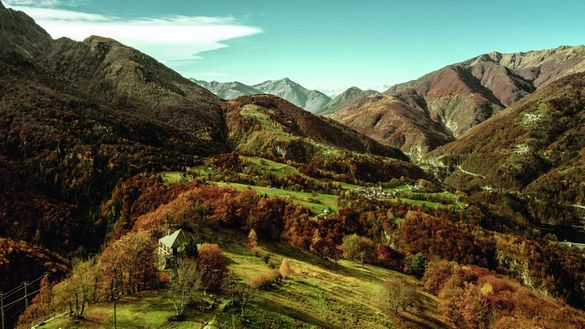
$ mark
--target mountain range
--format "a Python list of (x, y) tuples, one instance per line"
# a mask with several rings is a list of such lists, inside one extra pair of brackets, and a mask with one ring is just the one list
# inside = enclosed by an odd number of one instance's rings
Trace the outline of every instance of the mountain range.
[[(505, 54), (494, 52), (478, 56), (460, 63), (450, 65), (412, 81), (394, 86), (383, 93), (391, 98), (362, 94), (351, 89), (343, 94), (352, 95), (336, 105), (330, 103), (322, 113), (365, 134), (399, 148), (412, 155), (422, 154), (461, 136), (468, 130), (538, 89), (560, 78), (575, 73), (585, 71), (585, 46), (567, 47), (563, 46), (558, 48), (520, 53)], [(412, 102), (396, 102), (397, 98), (404, 100), (406, 94)], [(417, 128), (406, 129), (405, 126)]]
[(270, 80), (251, 86), (238, 82), (219, 82), (215, 81), (209, 82), (194, 79), (190, 79), (223, 99), (230, 100), (242, 96), (258, 94), (269, 94), (278, 96), (310, 112), (317, 112), (332, 100), (330, 97), (317, 90), (310, 90), (287, 78), (277, 80)]
[[(579, 73), (545, 84), (535, 92), (484, 122), (472, 128), (457, 140), (436, 149), (427, 155), (428, 162), (436, 166), (446, 176), (443, 181), (460, 189), (474, 190), (493, 195), (497, 195), (496, 191), (505, 191), (514, 195), (507, 203), (512, 211), (528, 214), (532, 221), (542, 223), (563, 223), (567, 225), (577, 225), (585, 215), (585, 134), (585, 73)], [(517, 195), (529, 196), (524, 198)]]
[(457, 138), (476, 125), (529, 94), (555, 80), (570, 74), (585, 71), (585, 46), (563, 46), (555, 49), (506, 54), (495, 52), (481, 55), (462, 62), (450, 65), (412, 81), (396, 85), (383, 92), (352, 87), (332, 99), (317, 91), (307, 89), (289, 79), (274, 80), (251, 86), (236, 82), (221, 83), (192, 80), (224, 99), (233, 99), (243, 95), (266, 94), (277, 95), (308, 111), (329, 117), (380, 141), (388, 144), (416, 157)]

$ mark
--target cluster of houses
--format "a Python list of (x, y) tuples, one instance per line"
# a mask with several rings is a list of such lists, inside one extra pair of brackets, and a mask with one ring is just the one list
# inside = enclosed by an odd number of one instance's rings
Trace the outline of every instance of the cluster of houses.
[(370, 199), (391, 198), (396, 198), (399, 192), (396, 188), (391, 191), (384, 190), (380, 185), (375, 187), (360, 187), (353, 190), (353, 193), (359, 196)]
[[(372, 186), (368, 187), (360, 187), (353, 190), (352, 192), (357, 195), (366, 198), (370, 199), (393, 198), (397, 198), (401, 190), (395, 188), (391, 190), (386, 190), (381, 186)], [(418, 184), (411, 185), (407, 183), (403, 190), (406, 191), (417, 191), (421, 189), (421, 186)]]

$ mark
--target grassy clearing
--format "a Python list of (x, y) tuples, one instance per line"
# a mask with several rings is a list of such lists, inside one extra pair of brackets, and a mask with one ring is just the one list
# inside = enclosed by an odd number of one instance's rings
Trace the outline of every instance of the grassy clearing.
[(431, 201), (423, 200), (410, 199), (406, 198), (400, 198), (400, 201), (405, 204), (421, 206), (429, 208), (436, 208), (444, 206), (442, 203), (435, 202)]
[(278, 197), (289, 200), (311, 210), (315, 214), (321, 214), (325, 208), (329, 208), (333, 211), (337, 211), (337, 195), (292, 191), (281, 189), (258, 186), (252, 186), (243, 184), (226, 182), (217, 182), (217, 186), (230, 186), (240, 190), (251, 188), (259, 194), (265, 194), (270, 197)]
[(297, 168), (290, 166), (286, 164), (273, 161), (259, 157), (242, 156), (243, 161), (245, 166), (253, 167), (257, 169), (262, 173), (267, 174), (271, 174), (277, 176), (286, 176), (296, 174), (300, 174)]
[(193, 176), (189, 174), (185, 174), (184, 172), (176, 171), (165, 171), (167, 172), (163, 172), (159, 173), (160, 176), (165, 184), (172, 184), (192, 181), (194, 178)]
[[(283, 127), (278, 123), (270, 118), (270, 114), (266, 112), (272, 111), (257, 105), (251, 104), (247, 104), (242, 107), (240, 113), (243, 117), (252, 118), (259, 122), (262, 126), (262, 130), (269, 131), (271, 137), (277, 140), (283, 141), (287, 141), (291, 140), (293, 136), (283, 130)], [(252, 133), (255, 134), (256, 132)]]
[[(174, 328), (179, 329), (196, 328), (202, 328), (206, 320), (208, 320), (210, 315), (201, 313), (194, 311), (190, 312), (187, 321), (176, 323), (171, 323), (166, 320), (175, 313), (171, 302), (167, 299), (164, 292), (157, 293), (156, 291), (146, 291), (133, 296), (126, 296), (122, 297), (117, 306), (117, 328)], [(85, 319), (76, 325), (68, 317), (55, 319), (40, 328), (52, 329), (65, 328), (89, 328), (87, 329), (109, 328), (113, 328), (113, 307), (112, 303), (100, 303), (89, 307), (84, 314)]]

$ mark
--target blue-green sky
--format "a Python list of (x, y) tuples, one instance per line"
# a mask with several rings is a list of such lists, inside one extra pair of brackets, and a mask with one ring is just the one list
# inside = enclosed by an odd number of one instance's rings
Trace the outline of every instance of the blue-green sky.
[(79, 40), (91, 34), (105, 34), (146, 52), (188, 77), (206, 80), (230, 81), (236, 80), (248, 83), (256, 83), (269, 79), (288, 77), (310, 88), (339, 89), (352, 86), (369, 87), (406, 81), (439, 68), (489, 51), (512, 52), (569, 45), (585, 44), (585, 0), (534, 1), (518, 0), (471, 1), (467, 0), (424, 1), (364, 0), (359, 1), (339, 0), (148, 0), (134, 1), (112, 0), (2, 0), (6, 5), (28, 12), (55, 37), (65, 35)]

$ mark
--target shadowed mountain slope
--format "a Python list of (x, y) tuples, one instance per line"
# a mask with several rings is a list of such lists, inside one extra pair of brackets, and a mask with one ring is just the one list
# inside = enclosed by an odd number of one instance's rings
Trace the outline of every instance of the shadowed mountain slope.
[(357, 130), (358, 131), (399, 149), (413, 156), (419, 155), (451, 141), (452, 137), (443, 132), (440, 125), (432, 120), (423, 98), (413, 91), (405, 91), (392, 96), (388, 95), (376, 94), (356, 100), (338, 111), (330, 115), (331, 118)]
[(551, 83), (488, 120), (470, 130), (456, 141), (436, 149), (428, 155), (431, 163), (447, 171), (446, 182), (458, 188), (522, 192), (534, 198), (539, 207), (531, 211), (544, 221), (561, 222), (575, 223), (581, 216), (585, 199), (585, 99), (585, 73), (578, 73)]

